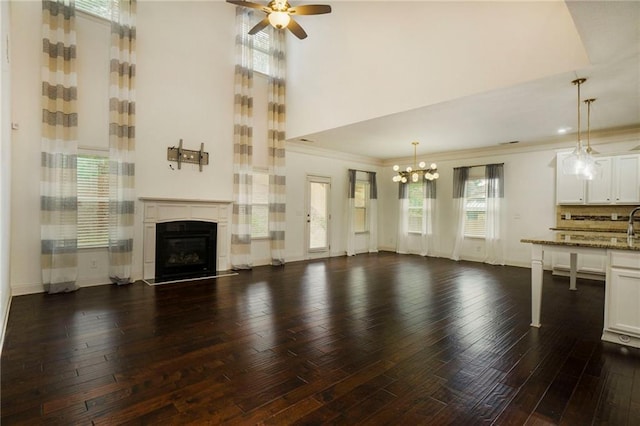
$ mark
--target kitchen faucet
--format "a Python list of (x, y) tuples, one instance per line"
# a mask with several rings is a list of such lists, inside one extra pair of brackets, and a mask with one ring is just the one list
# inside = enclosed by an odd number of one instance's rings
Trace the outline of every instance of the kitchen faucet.
[(634, 236), (634, 225), (633, 227), (634, 219), (634, 214), (639, 211), (640, 211), (640, 207), (635, 207), (631, 212), (629, 216), (628, 228), (627, 231), (627, 236), (630, 237)]

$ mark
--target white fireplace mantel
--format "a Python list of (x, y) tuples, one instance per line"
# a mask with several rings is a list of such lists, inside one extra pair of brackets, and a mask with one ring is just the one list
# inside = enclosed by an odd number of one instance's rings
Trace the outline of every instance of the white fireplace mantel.
[(149, 197), (138, 197), (144, 206), (143, 230), (143, 279), (155, 279), (156, 231), (156, 224), (159, 223), (180, 220), (197, 220), (217, 223), (217, 271), (230, 270), (229, 258), (230, 254), (230, 236), (229, 227), (232, 201), (220, 200), (188, 199)]

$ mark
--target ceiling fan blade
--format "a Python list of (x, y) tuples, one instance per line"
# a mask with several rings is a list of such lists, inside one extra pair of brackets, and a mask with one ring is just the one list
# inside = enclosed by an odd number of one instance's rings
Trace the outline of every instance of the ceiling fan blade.
[(302, 6), (290, 7), (287, 12), (292, 15), (313, 15), (330, 13), (332, 10), (330, 5), (300, 5)]
[(266, 6), (251, 2), (242, 0), (226, 0), (226, 2), (240, 6), (245, 7), (257, 9), (259, 9), (266, 12), (264, 13), (268, 13), (272, 10), (267, 7)]
[(293, 19), (291, 19), (287, 27), (295, 36), (302, 40), (306, 38), (307, 34), (301, 26)]
[(266, 17), (262, 20), (251, 29), (248, 33), (249, 35), (253, 35), (259, 32), (269, 25), (269, 21), (268, 17)]

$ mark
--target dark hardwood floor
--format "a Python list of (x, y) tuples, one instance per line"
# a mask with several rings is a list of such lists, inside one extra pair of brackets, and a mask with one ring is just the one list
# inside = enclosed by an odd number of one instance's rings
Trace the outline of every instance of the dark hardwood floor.
[(350, 424), (367, 425), (396, 424), (487, 424), (640, 425), (640, 351), (601, 341), (604, 289), (601, 283), (579, 280), (577, 292), (568, 291), (568, 280), (545, 273), (541, 329), (530, 328), (530, 270), (386, 253), (286, 264), (281, 268), (259, 267), (230, 277), (152, 287), (140, 282), (125, 287), (107, 286), (83, 288), (72, 294), (19, 296), (12, 301), (1, 362), (1, 424)]

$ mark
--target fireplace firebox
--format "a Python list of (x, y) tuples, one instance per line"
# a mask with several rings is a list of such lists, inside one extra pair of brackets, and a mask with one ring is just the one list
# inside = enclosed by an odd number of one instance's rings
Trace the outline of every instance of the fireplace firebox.
[(156, 247), (155, 280), (157, 282), (212, 276), (216, 274), (217, 224), (213, 222), (195, 221), (173, 221), (156, 224)]

